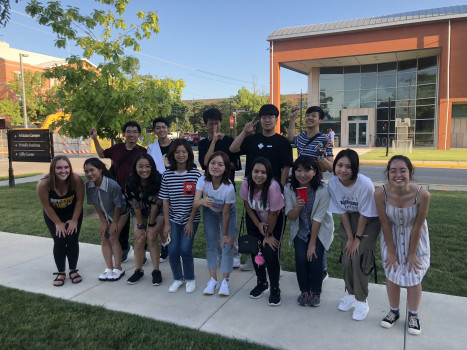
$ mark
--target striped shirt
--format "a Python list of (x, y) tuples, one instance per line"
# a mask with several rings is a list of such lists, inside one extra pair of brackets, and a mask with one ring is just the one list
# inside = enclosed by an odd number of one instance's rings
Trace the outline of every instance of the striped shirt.
[[(329, 140), (326, 135), (322, 134), (314, 139), (311, 143), (307, 145), (308, 141), (311, 139), (307, 137), (307, 131), (304, 131), (298, 135), (294, 137), (294, 142), (297, 148), (298, 155), (305, 155), (313, 157), (316, 160), (320, 155), (320, 150), (318, 149), (324, 148)], [(325, 157), (333, 157), (333, 147), (329, 146), (325, 152)]]
[[(183, 225), (187, 223), (191, 213), (196, 188), (196, 184), (201, 174), (199, 170), (195, 169), (192, 169), (181, 173), (171, 170), (166, 170), (162, 176), (162, 182), (159, 197), (162, 200), (169, 200), (169, 220), (175, 223)], [(198, 209), (194, 221), (196, 222), (200, 222), (200, 213)]]

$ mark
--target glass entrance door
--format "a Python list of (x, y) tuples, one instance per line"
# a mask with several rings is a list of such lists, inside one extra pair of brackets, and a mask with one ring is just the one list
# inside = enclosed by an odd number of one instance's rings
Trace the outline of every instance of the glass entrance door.
[(368, 146), (368, 131), (367, 133), (368, 125), (368, 120), (361, 120), (363, 116), (358, 116), (361, 118), (355, 117), (349, 118), (348, 125), (348, 134), (349, 146)]

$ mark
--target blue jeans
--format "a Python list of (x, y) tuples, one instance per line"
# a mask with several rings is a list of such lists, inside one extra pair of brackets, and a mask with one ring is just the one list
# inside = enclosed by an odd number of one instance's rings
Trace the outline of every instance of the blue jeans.
[[(171, 242), (168, 247), (169, 260), (174, 279), (175, 280), (195, 280), (194, 271), (194, 261), (192, 249), (194, 238), (199, 222), (194, 222), (193, 225), (194, 235), (189, 238), (184, 233), (185, 224), (180, 224), (170, 221), (171, 231)], [(182, 266), (180, 260), (181, 256), (183, 263), (183, 273), (182, 270)]]
[(318, 237), (317, 239), (315, 252), (317, 257), (313, 256), (312, 261), (308, 261), (307, 258), (308, 241), (306, 242), (297, 236), (296, 236), (294, 240), (296, 268), (296, 274), (299, 286), (301, 292), (311, 292), (314, 294), (321, 295), (323, 270), (322, 263), (323, 265), (323, 252), (325, 251), (324, 247)]
[[(218, 238), (222, 243), (223, 229), (223, 217), (222, 212), (215, 212), (208, 208), (203, 207), (203, 214), (204, 230), (206, 241), (206, 247), (207, 265), (208, 269), (217, 269), (218, 245)], [(233, 249), (227, 243), (225, 247), (221, 247), (222, 251), (221, 272), (229, 275), (233, 269)], [(228, 229), (228, 234), (233, 240), (235, 242), (237, 238), (237, 217), (235, 207), (233, 204), (230, 213), (230, 217)]]

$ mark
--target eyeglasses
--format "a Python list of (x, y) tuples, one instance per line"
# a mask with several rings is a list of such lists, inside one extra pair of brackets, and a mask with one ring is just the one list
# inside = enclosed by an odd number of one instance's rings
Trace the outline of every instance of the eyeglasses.
[(271, 120), (276, 118), (276, 116), (274, 115), (262, 115), (261, 118), (263, 120)]

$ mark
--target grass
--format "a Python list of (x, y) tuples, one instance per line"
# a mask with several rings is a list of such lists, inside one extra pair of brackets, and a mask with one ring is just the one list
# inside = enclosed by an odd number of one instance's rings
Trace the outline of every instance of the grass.
[[(467, 161), (467, 149), (453, 149), (448, 151), (433, 149), (413, 149), (413, 154), (405, 154), (413, 161)], [(397, 153), (392, 153), (392, 149), (389, 149), (389, 154), (386, 158), (386, 148), (377, 148), (370, 151), (359, 156), (361, 160), (383, 160), (387, 161)]]
[[(35, 173), (30, 173), (26, 174), (14, 175), (14, 179), (16, 179), (28, 177), (39, 175), (41, 175), (44, 173), (42, 172), (37, 172)], [(7, 180), (9, 180), (9, 176), (0, 176), (0, 181)]]
[(88, 305), (67, 301), (38, 294), (23, 292), (0, 286), (0, 298), (3, 304), (0, 313), (0, 343), (3, 349), (146, 349), (238, 349), (242, 348), (255, 349), (268, 349), (266, 347), (199, 331), (139, 316), (108, 310), (102, 307)]
[[(165, 349), (174, 348), (196, 349), (253, 347), (253, 345), (157, 321), (107, 310), (97, 307), (78, 304), (38, 295), (0, 287), (0, 296), (4, 306), (0, 312), (0, 325), (3, 330), (0, 334), (0, 344), (5, 348), (99, 348), (106, 349), (123, 347), (128, 348), (161, 347)], [(428, 221), (431, 244), (431, 266), (423, 281), (423, 290), (427, 291), (467, 297), (467, 272), (464, 261), (465, 253), (464, 243), (467, 239), (467, 216), (461, 214), (467, 206), (467, 192), (431, 191), (431, 200)], [(36, 183), (19, 184), (14, 188), (0, 187), (0, 231), (46, 237), (50, 236), (43, 219), (42, 209), (35, 194)], [(99, 244), (99, 238), (97, 232), (98, 220), (95, 216), (93, 207), (84, 204), (85, 217), (80, 236), (80, 242)], [(328, 254), (328, 271), (331, 277), (341, 278), (340, 253), (340, 241), (337, 232), (340, 221), (339, 216), (334, 216), (336, 231), (335, 237)], [(287, 225), (281, 250), (281, 263), (286, 271), (295, 271), (294, 255), (293, 248), (288, 245), (289, 230)], [(195, 257), (205, 258), (205, 243), (202, 221), (196, 235), (193, 249)], [(384, 284), (385, 280), (378, 245), (376, 251), (376, 263), (378, 270), (378, 283)], [(237, 203), (239, 222), (243, 211), (243, 203), (237, 196)], [(101, 341), (102, 334), (114, 334), (117, 340)], [(182, 330), (185, 337), (179, 337)], [(242, 256), (242, 262), (248, 257)]]

